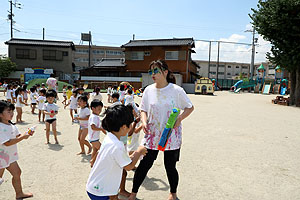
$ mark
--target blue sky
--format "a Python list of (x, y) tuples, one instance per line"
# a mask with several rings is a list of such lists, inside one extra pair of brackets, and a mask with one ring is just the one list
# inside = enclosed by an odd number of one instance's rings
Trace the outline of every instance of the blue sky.
[[(77, 44), (80, 42), (80, 33), (91, 31), (93, 36), (93, 44), (107, 46), (120, 46), (132, 39), (132, 35), (135, 34), (136, 39), (152, 39), (182, 37), (191, 37), (202, 40), (220, 40), (250, 43), (252, 39), (251, 33), (243, 32), (251, 27), (248, 14), (251, 13), (251, 8), (256, 8), (257, 0), (212, 0), (208, 1), (198, 0), (171, 0), (154, 0), (150, 1), (140, 0), (117, 0), (113, 1), (91, 0), (59, 0), (44, 1), (22, 0), (17, 1), (22, 4), (22, 9), (18, 9), (14, 8), (15, 19), (16, 23), (14, 27), (21, 32), (14, 31), (14, 37), (19, 38), (27, 38), (42, 39), (42, 27), (46, 29), (46, 39), (53, 40), (70, 40)], [(221, 44), (221, 60), (226, 61), (231, 61), (250, 62), (251, 46)], [(10, 26), (6, 19), (10, 3), (6, 0), (1, 0), (0, 19), (0, 53), (7, 53), (7, 47), (2, 43), (10, 38)], [(196, 54), (192, 57), (196, 59), (208, 60), (208, 43), (196, 42)], [(259, 45), (256, 56), (256, 62), (265, 60), (264, 53), (269, 50), (269, 44), (260, 37), (259, 38)], [(212, 50), (212, 59), (216, 60), (216, 44), (214, 44)]]

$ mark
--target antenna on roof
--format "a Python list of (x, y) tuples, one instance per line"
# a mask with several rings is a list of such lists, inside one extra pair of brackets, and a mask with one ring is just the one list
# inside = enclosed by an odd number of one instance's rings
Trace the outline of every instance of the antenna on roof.
[(135, 40), (135, 34), (133, 34), (133, 40)]

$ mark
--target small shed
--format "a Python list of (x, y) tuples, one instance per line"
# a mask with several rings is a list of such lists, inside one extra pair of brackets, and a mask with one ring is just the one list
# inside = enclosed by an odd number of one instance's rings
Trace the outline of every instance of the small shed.
[(195, 86), (195, 94), (213, 94), (214, 92), (214, 87), (212, 81), (208, 78), (204, 78), (206, 77), (198, 79), (197, 80)]

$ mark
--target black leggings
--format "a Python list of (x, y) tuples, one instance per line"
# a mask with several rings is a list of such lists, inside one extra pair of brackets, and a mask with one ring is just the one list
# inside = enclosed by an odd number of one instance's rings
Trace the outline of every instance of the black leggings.
[[(179, 176), (176, 167), (176, 162), (179, 161), (180, 149), (176, 149), (178, 150), (174, 150), (164, 151), (164, 164), (167, 174), (168, 179), (170, 186), (170, 192), (172, 193), (176, 193), (179, 179)], [(141, 161), (135, 172), (133, 180), (133, 186), (132, 191), (133, 193), (137, 193), (140, 186), (144, 180), (149, 170), (152, 166), (157, 157), (159, 151), (157, 150), (153, 150), (147, 149), (148, 152)]]

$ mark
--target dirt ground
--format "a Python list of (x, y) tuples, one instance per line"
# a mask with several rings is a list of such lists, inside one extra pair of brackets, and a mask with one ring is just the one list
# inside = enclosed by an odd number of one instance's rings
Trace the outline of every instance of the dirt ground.
[[(180, 200), (235, 200), (239, 199), (246, 200), (290, 200), (300, 199), (300, 109), (295, 107), (288, 107), (271, 104), (271, 99), (275, 98), (275, 95), (249, 94), (250, 93), (234, 94), (227, 92), (215, 92), (214, 96), (188, 95), (196, 108), (189, 118), (183, 121), (183, 144), (181, 150), (180, 160), (177, 164), (180, 176), (180, 181), (178, 189), (178, 196)], [(88, 199), (85, 190), (85, 186), (90, 170), (89, 162), (90, 156), (76, 156), (80, 149), (77, 139), (78, 124), (72, 125), (68, 110), (64, 110), (60, 101), (59, 104), (60, 108), (58, 116), (58, 138), (61, 145), (55, 145), (53, 135), (50, 139), (51, 145), (44, 145), (45, 137), (44, 124), (38, 122), (38, 116), (30, 113), (29, 106), (24, 109), (23, 119), (27, 122), (17, 125), (22, 132), (33, 125), (38, 125), (34, 136), (19, 143), (18, 147), (20, 158), (18, 162), (22, 170), (22, 180), (24, 191), (31, 191), (34, 195), (33, 200), (77, 200)], [(138, 194), (138, 199), (151, 200), (167, 199), (169, 187), (163, 164), (163, 154), (161, 153), (149, 172)], [(0, 200), (14, 200), (14, 191), (12, 187), (10, 174), (6, 171), (4, 177), (5, 181), (0, 187)], [(128, 173), (126, 188), (131, 191), (133, 173), (132, 171)], [(106, 104), (106, 95), (103, 93), (104, 99)], [(138, 103), (140, 98), (135, 98)], [(100, 135), (103, 141), (104, 135)]]

